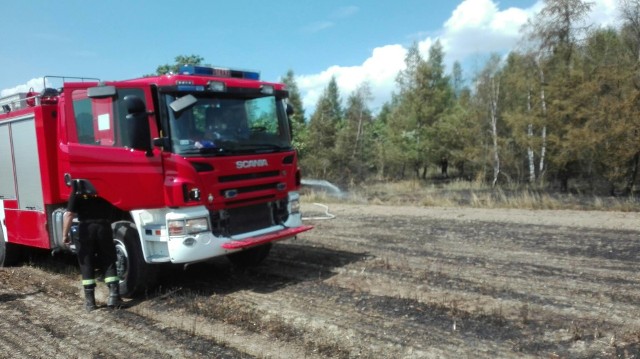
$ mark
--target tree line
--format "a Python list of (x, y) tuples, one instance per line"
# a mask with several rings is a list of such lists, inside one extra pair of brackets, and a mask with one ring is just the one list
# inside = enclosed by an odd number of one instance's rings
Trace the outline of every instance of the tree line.
[(368, 83), (361, 84), (343, 103), (334, 77), (329, 81), (308, 120), (305, 116), (293, 72), (289, 71), (284, 78), (291, 92), (291, 102), (297, 110), (295, 120), (296, 144), (305, 176), (323, 178), (345, 184), (376, 180), (427, 179), (431, 176), (442, 176), (441, 167), (448, 164), (447, 174), (458, 177), (483, 180), (495, 186), (507, 183), (526, 183), (544, 186), (553, 185), (566, 192), (572, 180), (588, 189), (630, 194), (636, 185), (640, 157), (640, 0), (620, 0), (619, 9), (621, 22), (619, 27), (602, 28), (586, 22), (593, 3), (579, 0), (546, 0), (541, 10), (522, 30), (521, 45), (506, 56), (492, 55), (481, 70), (465, 81), (460, 63), (454, 63), (450, 72), (445, 71), (443, 47), (437, 40), (424, 59), (415, 43), (407, 52), (404, 70), (398, 74), (393, 96), (374, 117), (368, 105), (372, 96)]
[[(374, 181), (390, 181), (408, 179), (428, 180), (445, 176), (483, 181), (495, 186), (516, 183), (570, 190), (572, 184), (580, 184), (583, 189), (614, 194), (632, 194), (636, 187), (640, 162), (640, 0), (619, 0), (619, 24), (615, 27), (601, 27), (586, 22), (594, 3), (582, 0), (545, 0), (543, 8), (522, 28), (520, 46), (506, 55), (492, 54), (480, 71), (465, 79), (461, 64), (456, 62), (448, 73), (444, 61), (445, 53), (440, 42), (436, 40), (424, 58), (415, 42), (407, 51), (404, 69), (397, 76), (395, 89), (391, 97), (375, 115), (369, 107), (372, 97), (370, 85), (364, 82), (343, 99), (334, 77), (326, 85), (312, 113), (307, 117), (293, 71), (289, 70), (283, 78), (289, 89), (289, 102), (293, 107), (294, 144), (300, 154), (300, 164), (305, 177), (326, 179), (345, 185)], [(163, 65), (157, 71), (167, 71), (171, 66)]]

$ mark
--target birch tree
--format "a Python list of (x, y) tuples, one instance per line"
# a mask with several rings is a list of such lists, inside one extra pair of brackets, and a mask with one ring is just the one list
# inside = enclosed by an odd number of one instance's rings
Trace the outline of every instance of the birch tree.
[(500, 94), (500, 81), (499, 77), (500, 65), (500, 59), (498, 55), (494, 53), (479, 75), (476, 81), (476, 89), (478, 105), (481, 117), (485, 117), (487, 121), (491, 144), (491, 164), (493, 171), (491, 180), (492, 186), (496, 186), (501, 172), (498, 123), (499, 116)]
[[(555, 158), (553, 158), (561, 185), (561, 189), (567, 191), (567, 182), (571, 174), (571, 164), (576, 162), (576, 152), (568, 145), (567, 134), (569, 129), (573, 126), (575, 105), (571, 100), (574, 88), (578, 79), (574, 77), (572, 63), (576, 49), (585, 34), (588, 27), (585, 20), (591, 9), (593, 3), (582, 0), (544, 0), (544, 5), (541, 10), (525, 28), (527, 38), (533, 45), (539, 55), (538, 67), (542, 86), (540, 92), (542, 111), (547, 123), (543, 130), (543, 142), (544, 154), (541, 154), (540, 171), (544, 170), (547, 151), (548, 132), (551, 126)], [(549, 108), (545, 84), (549, 84), (553, 92), (553, 108)]]
[(352, 182), (359, 182), (365, 179), (367, 175), (367, 169), (373, 165), (373, 158), (370, 140), (371, 136), (370, 130), (371, 126), (372, 116), (371, 112), (368, 107), (368, 103), (372, 98), (370, 86), (366, 81), (358, 86), (354, 92), (347, 98), (343, 124), (337, 134), (335, 154), (335, 165), (340, 168), (345, 180)]

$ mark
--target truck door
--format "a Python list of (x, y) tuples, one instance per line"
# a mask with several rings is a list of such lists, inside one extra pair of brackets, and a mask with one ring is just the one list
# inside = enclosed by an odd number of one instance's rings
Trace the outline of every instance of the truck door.
[[(145, 91), (141, 88), (118, 88), (116, 97), (98, 98), (88, 98), (87, 93), (87, 86), (65, 86), (65, 116), (69, 165), (69, 173), (72, 178), (79, 178), (91, 180), (99, 195), (123, 210), (163, 207), (164, 203), (162, 163), (159, 149), (153, 149), (152, 154), (128, 148), (128, 127), (126, 123), (127, 110), (123, 100), (126, 95), (136, 95), (144, 101), (149, 111), (153, 111), (153, 103), (149, 91)], [(158, 132), (153, 116), (150, 116), (151, 136), (156, 137)]]

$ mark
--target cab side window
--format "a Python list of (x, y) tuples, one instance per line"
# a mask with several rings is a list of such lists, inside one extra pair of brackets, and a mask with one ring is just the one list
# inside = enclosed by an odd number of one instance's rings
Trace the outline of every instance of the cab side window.
[(76, 143), (95, 145), (96, 140), (95, 139), (90, 99), (86, 98), (84, 99), (74, 99), (73, 104), (74, 108), (76, 131), (77, 136), (76, 141), (71, 141)]
[(110, 98), (95, 99), (87, 98), (87, 90), (75, 90), (73, 93), (73, 104), (76, 136), (70, 135), (70, 141), (82, 144), (98, 146), (113, 146), (115, 142), (112, 109), (113, 106)]
[(126, 95), (135, 95), (145, 100), (144, 92), (140, 89), (119, 89), (116, 98), (87, 98), (87, 90), (75, 90), (73, 93), (73, 106), (76, 132), (76, 136), (70, 135), (69, 138), (71, 142), (89, 145), (113, 147), (128, 147), (128, 127), (126, 121), (127, 111), (126, 106), (123, 100)]

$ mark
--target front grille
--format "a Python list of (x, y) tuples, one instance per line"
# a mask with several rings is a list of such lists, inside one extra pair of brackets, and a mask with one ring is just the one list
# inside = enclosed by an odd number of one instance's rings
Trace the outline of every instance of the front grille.
[(275, 177), (279, 176), (280, 172), (278, 171), (270, 171), (266, 172), (260, 172), (243, 174), (224, 176), (219, 177), (219, 183), (225, 183), (246, 180), (257, 179), (264, 178)]
[(274, 225), (283, 225), (287, 220), (289, 215), (288, 211), (287, 198), (275, 201), (232, 208), (219, 210), (210, 212), (212, 231), (215, 235), (234, 235), (253, 231), (270, 227)]
[(252, 231), (269, 227), (273, 225), (273, 219), (271, 207), (268, 202), (262, 204), (228, 209), (227, 212), (229, 216), (228, 229), (229, 234), (233, 235)]
[[(236, 194), (242, 194), (255, 192), (259, 191), (277, 189), (278, 187), (278, 183), (267, 183), (263, 184), (255, 185), (251, 186), (239, 187), (235, 188)], [(226, 192), (230, 190), (228, 189), (222, 189), (219, 193), (221, 196), (226, 197)]]

